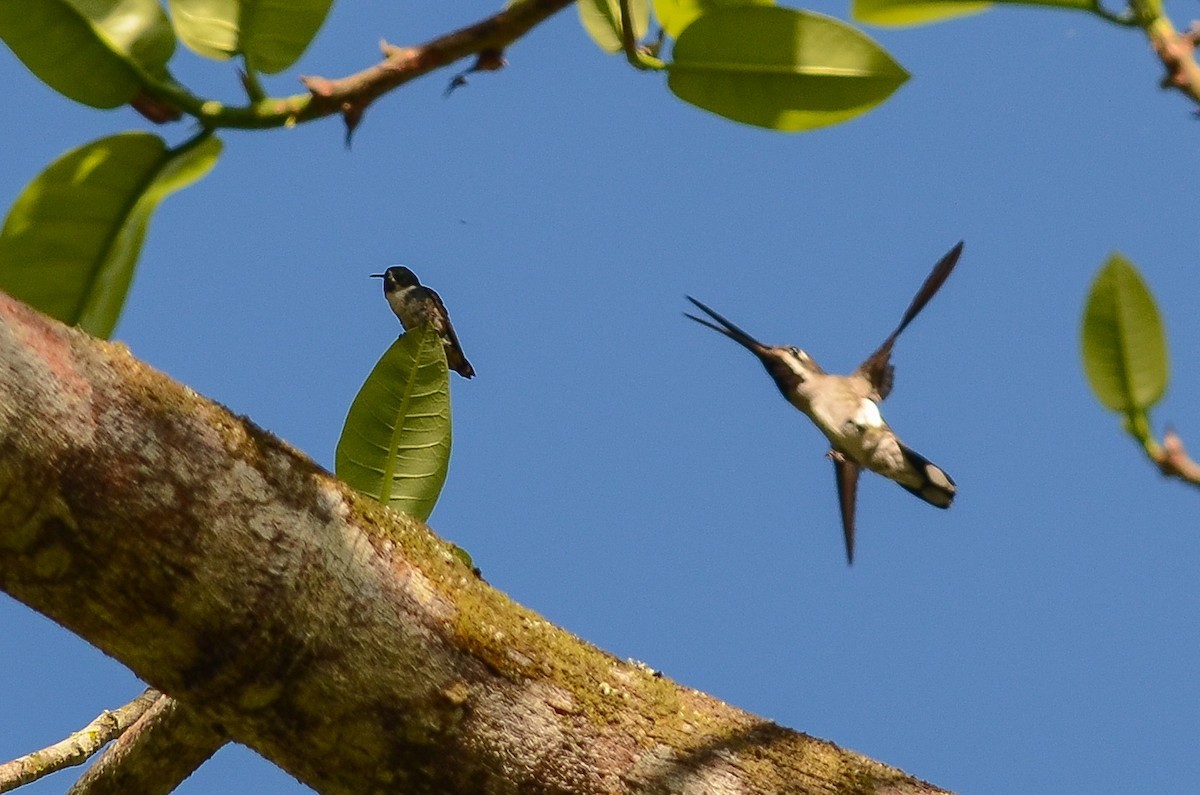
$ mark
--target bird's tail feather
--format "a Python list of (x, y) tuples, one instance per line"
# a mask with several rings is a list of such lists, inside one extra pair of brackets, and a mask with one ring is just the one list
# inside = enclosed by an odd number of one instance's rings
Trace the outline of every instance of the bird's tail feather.
[(901, 483), (904, 488), (930, 504), (943, 509), (950, 507), (956, 494), (956, 486), (952, 478), (943, 470), (918, 453), (901, 443), (900, 448), (904, 456), (921, 478), (921, 483), (912, 486)]

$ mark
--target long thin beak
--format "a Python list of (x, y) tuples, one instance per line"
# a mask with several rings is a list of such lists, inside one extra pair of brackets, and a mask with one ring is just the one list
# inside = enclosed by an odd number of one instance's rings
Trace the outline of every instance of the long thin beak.
[(381, 273), (377, 273), (375, 274), (370, 274), (370, 277), (375, 278), (385, 278), (385, 274)]
[(716, 321), (716, 324), (704, 319), (688, 313), (684, 313), (685, 316), (732, 339), (761, 358), (768, 352), (769, 348), (737, 326), (701, 302), (689, 296), (686, 296), (689, 301)]

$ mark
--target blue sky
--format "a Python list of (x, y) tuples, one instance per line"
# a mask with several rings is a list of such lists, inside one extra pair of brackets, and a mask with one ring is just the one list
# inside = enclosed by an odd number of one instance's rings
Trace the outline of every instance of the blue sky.
[[(1174, 370), (1154, 429), (1169, 421), (1199, 450), (1200, 340), (1195, 233), (1200, 128), (1182, 97), (1157, 89), (1161, 69), (1138, 34), (1071, 12), (1003, 8), (955, 23), (872, 33), (914, 76), (886, 105), (850, 124), (794, 137), (730, 124), (673, 99), (662, 75), (638, 73), (593, 47), (568, 9), (509, 50), (509, 67), (442, 98), (450, 70), (412, 84), (370, 108), (348, 153), (336, 120), (268, 133), (226, 133), (223, 159), (205, 180), (166, 201), (155, 217), (118, 337), (139, 357), (287, 439), (328, 468), (349, 402), (398, 329), (370, 273), (403, 262), (443, 295), (478, 378), (452, 380), (455, 442), (448, 483), (430, 525), (471, 553), (491, 584), (593, 643), (758, 714), (870, 755), (947, 788), (970, 793), (1186, 793), (1196, 786), (1200, 540), (1195, 489), (1161, 479), (1090, 394), (1078, 360), (1078, 325), (1089, 282), (1111, 249), (1120, 249), (1142, 269), (1164, 312)], [(957, 272), (896, 346), (897, 384), (883, 412), (904, 439), (955, 477), (960, 495), (950, 511), (937, 511), (876, 476), (860, 483), (858, 561), (845, 566), (831, 469), (820, 433), (783, 401), (753, 356), (682, 317), (685, 293), (698, 297), (767, 342), (800, 345), (828, 370), (849, 371), (888, 334), (933, 262), (960, 238), (967, 244)], [(0, 601), (1, 757), (7, 759), (54, 741), (141, 691), (125, 668), (5, 596)], [(0, 195), (5, 203), (61, 151), (112, 132), (146, 127), (132, 111), (88, 111), (51, 94), (3, 49), (0, 64), (9, 95)], [(486, 14), (486, 4), (341, 4), (295, 71), (266, 81), (272, 94), (294, 93), (296, 74), (343, 75), (375, 60), (377, 39), (412, 44)], [(224, 749), (179, 790), (299, 793), (306, 789), (245, 749)], [(182, 55), (175, 71), (204, 93), (235, 99), (234, 69)], [(28, 788), (31, 793), (63, 792), (73, 772)], [(160, 131), (174, 143), (191, 132), (178, 124)], [(809, 6), (845, 18), (843, 4)]]

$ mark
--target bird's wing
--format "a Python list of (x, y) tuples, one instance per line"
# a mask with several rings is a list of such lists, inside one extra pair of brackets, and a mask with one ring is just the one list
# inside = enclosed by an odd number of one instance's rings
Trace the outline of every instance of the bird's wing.
[(937, 292), (949, 276), (959, 259), (964, 245), (962, 240), (945, 255), (937, 263), (916, 294), (897, 327), (885, 340), (859, 367), (857, 372), (865, 375), (874, 388), (880, 401), (886, 398), (891, 391), (894, 379), (890, 356), (892, 348), (897, 338)]
[(455, 348), (461, 350), (461, 346), (449, 317), (449, 314), (439, 294), (434, 290), (423, 285), (422, 286), (427, 292), (428, 296), (435, 302), (439, 310), (439, 315), (445, 319), (445, 325), (444, 334), (451, 342)]
[(852, 565), (854, 556), (856, 496), (860, 467), (839, 451), (831, 449), (829, 454), (834, 466), (848, 565)]

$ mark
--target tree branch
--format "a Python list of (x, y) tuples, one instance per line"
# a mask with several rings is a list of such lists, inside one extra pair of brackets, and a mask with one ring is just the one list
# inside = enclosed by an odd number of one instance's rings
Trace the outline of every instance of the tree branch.
[(157, 101), (142, 98), (142, 104), (154, 108), (153, 121), (172, 120), (171, 110), (187, 113), (208, 127), (249, 129), (283, 127), (340, 113), (350, 129), (376, 98), (408, 82), (465, 57), (490, 51), (499, 53), (534, 27), (555, 13), (572, 4), (575, 0), (519, 0), (498, 13), (471, 25), (413, 47), (400, 47), (382, 43), (384, 61), (354, 74), (336, 79), (313, 76), (300, 78), (309, 93), (277, 98), (266, 98), (241, 107), (233, 107), (194, 95), (183, 86), (170, 81), (147, 82), (145, 92)]
[(64, 739), (48, 747), (0, 765), (0, 793), (7, 792), (65, 768), (81, 764), (112, 740), (117, 737), (146, 712), (160, 695), (157, 691), (149, 689), (128, 704), (114, 711), (105, 711), (86, 726)]
[(148, 710), (115, 741), (69, 791), (66, 795), (125, 795), (132, 792), (141, 795), (167, 795), (228, 741), (225, 734), (192, 710), (168, 696), (160, 694)]
[(1196, 64), (1195, 55), (1197, 31), (1195, 27), (1189, 32), (1182, 34), (1178, 33), (1168, 18), (1164, 15), (1156, 18), (1146, 26), (1145, 30), (1153, 49), (1167, 71), (1162, 86), (1179, 90), (1194, 103), (1200, 105), (1200, 65)]
[(1162, 445), (1155, 444), (1151, 447), (1147, 447), (1147, 453), (1165, 477), (1174, 477), (1194, 486), (1200, 486), (1200, 466), (1187, 453), (1181, 437), (1173, 430), (1167, 430), (1164, 435)]
[(97, 341), (0, 294), (0, 588), (83, 637), (195, 712), (322, 793), (613, 793), (933, 793), (939, 790), (883, 764), (768, 722), (591, 647), (487, 586), (426, 526), (357, 494), (278, 439), (138, 362), (122, 345)]

